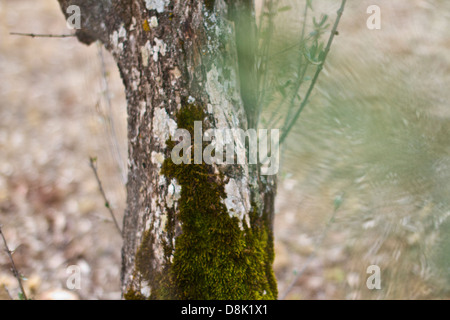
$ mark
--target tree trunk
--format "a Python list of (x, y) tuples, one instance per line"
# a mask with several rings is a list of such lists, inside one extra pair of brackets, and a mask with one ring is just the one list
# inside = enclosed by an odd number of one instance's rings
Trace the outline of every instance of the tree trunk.
[[(170, 155), (175, 143), (172, 139), (178, 129), (187, 129), (194, 143), (194, 121), (201, 121), (203, 132), (210, 128), (237, 128), (245, 130), (256, 127), (257, 121), (254, 63), (252, 53), (255, 37), (254, 8), (251, 0), (230, 1), (218, 0), (117, 0), (109, 1), (87, 0), (59, 0), (64, 13), (69, 5), (78, 5), (81, 10), (81, 29), (77, 31), (77, 38), (87, 45), (99, 39), (112, 54), (119, 68), (125, 87), (128, 106), (128, 157), (127, 207), (123, 227), (122, 291), (125, 299), (275, 299), (277, 295), (276, 281), (272, 270), (273, 254), (273, 217), (276, 182), (275, 176), (262, 176), (259, 165), (243, 164), (175, 164)], [(190, 160), (194, 159), (198, 143), (191, 150)]]

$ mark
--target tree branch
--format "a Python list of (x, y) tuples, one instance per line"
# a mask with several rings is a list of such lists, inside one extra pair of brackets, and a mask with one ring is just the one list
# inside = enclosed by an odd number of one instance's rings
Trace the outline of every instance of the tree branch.
[(317, 67), (315, 74), (313, 78), (306, 94), (299, 108), (288, 125), (284, 128), (282, 134), (280, 138), (280, 144), (283, 143), (287, 136), (298, 119), (305, 106), (309, 102), (309, 98), (314, 88), (318, 78), (322, 70), (333, 41), (335, 36), (337, 33), (337, 29), (345, 7), (346, 0), (342, 0), (341, 5), (337, 13), (337, 17), (333, 27), (326, 47), (324, 53), (323, 58), (321, 62)]
[(10, 32), (10, 35), (27, 36), (34, 38), (36, 37), (53, 38), (61, 38), (76, 37), (76, 34), (63, 34), (59, 35), (51, 34), (40, 34), (28, 33), (24, 33)]
[(15, 278), (17, 279), (20, 290), (22, 295), (25, 300), (28, 300), (27, 296), (23, 287), (22, 282), (21, 276), (17, 269), (12, 256), (12, 252), (9, 248), (5, 237), (2, 231), (2, 226), (0, 223), (0, 235), (3, 240), (4, 246), (5, 246), (5, 250), (8, 256), (12, 266), (12, 270)]
[(112, 209), (104, 191), (101, 181), (98, 175), (97, 169), (95, 164), (96, 160), (96, 159), (91, 157), (90, 160), (90, 167), (91, 167), (93, 171), (99, 187), (99, 189), (103, 198), (105, 202), (105, 206), (108, 210), (112, 218), (116, 228), (121, 235), (122, 235), (122, 231), (115, 217), (115, 215)]

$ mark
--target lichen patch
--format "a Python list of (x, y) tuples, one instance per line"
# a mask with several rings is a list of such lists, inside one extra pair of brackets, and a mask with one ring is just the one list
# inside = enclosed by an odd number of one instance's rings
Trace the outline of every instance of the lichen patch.
[(224, 202), (231, 217), (238, 217), (240, 224), (240, 228), (243, 229), (243, 225), (244, 221), (249, 226), (249, 218), (248, 213), (250, 210), (250, 196), (248, 191), (248, 187), (242, 180), (238, 181), (235, 179), (230, 179), (228, 183), (225, 186), (225, 192), (227, 196), (224, 200)]
[(155, 37), (154, 42), (155, 40), (155, 45), (153, 48), (153, 59), (156, 63), (157, 62), (159, 58), (159, 54), (161, 54), (163, 56), (167, 55), (166, 54), (167, 46), (162, 40)]
[(147, 10), (155, 10), (159, 13), (161, 13), (165, 11), (165, 7), (170, 4), (170, 0), (145, 0), (145, 3)]
[(166, 146), (166, 142), (170, 137), (174, 135), (177, 128), (177, 123), (172, 119), (169, 116), (164, 108), (156, 108), (154, 112), (154, 116), (152, 121), (154, 137), (163, 148), (167, 147)]
[(142, 63), (144, 67), (148, 67), (149, 62), (149, 58), (152, 54), (153, 56), (153, 48), (149, 41), (149, 39), (143, 47), (141, 47), (141, 51)]

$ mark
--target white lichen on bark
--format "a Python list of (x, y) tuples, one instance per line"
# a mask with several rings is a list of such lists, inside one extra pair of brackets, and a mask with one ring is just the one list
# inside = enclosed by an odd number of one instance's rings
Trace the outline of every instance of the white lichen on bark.
[(153, 48), (149, 41), (149, 39), (143, 47), (141, 47), (141, 51), (142, 63), (144, 67), (148, 67), (149, 63), (149, 58), (152, 54), (153, 56)]
[(164, 56), (166, 55), (167, 51), (167, 46), (162, 40), (155, 37), (154, 41), (155, 45), (153, 47), (151, 44), (149, 40), (148, 40), (144, 46), (140, 48), (143, 66), (148, 68), (149, 62), (149, 57), (153, 55), (153, 61), (157, 63), (159, 59), (159, 55)]
[(164, 154), (160, 152), (152, 151), (151, 154), (151, 159), (152, 163), (158, 167), (159, 168), (161, 168), (164, 161)]
[(130, 31), (134, 31), (136, 27), (136, 24), (137, 22), (135, 17), (132, 17), (132, 22), (130, 26), (130, 30), (129, 28)]
[(149, 298), (151, 295), (151, 288), (148, 283), (147, 281), (142, 281), (141, 284), (141, 288), (140, 290), (141, 294), (147, 298)]
[(223, 201), (227, 208), (228, 212), (231, 217), (237, 217), (239, 221), (240, 228), (243, 229), (243, 222), (245, 221), (248, 226), (249, 224), (249, 212), (251, 208), (250, 199), (249, 187), (248, 186), (247, 180), (244, 176), (241, 180), (231, 179), (229, 181), (225, 186), (225, 190), (227, 197)]
[(171, 208), (173, 207), (175, 202), (179, 200), (181, 197), (181, 187), (176, 180), (177, 179), (172, 179), (170, 184), (168, 188), (168, 193), (166, 197), (166, 203), (169, 208)]
[(165, 12), (164, 11), (166, 6), (169, 5), (170, 1), (171, 0), (145, 0), (145, 4), (147, 9), (150, 10), (155, 10), (159, 13)]
[(218, 129), (233, 128), (240, 128), (244, 121), (241, 122), (240, 119), (245, 119), (245, 116), (239, 111), (243, 108), (235, 107), (234, 103), (239, 103), (240, 99), (236, 90), (231, 90), (227, 92), (226, 87), (236, 87), (235, 82), (231, 80), (227, 81), (219, 81), (219, 71), (214, 65), (207, 74), (206, 90), (209, 96), (212, 109), (216, 122), (216, 126)]
[(175, 135), (175, 132), (177, 128), (177, 123), (172, 119), (169, 116), (164, 108), (155, 108), (153, 117), (152, 126), (154, 137), (161, 147), (166, 148), (166, 142), (170, 137)]
[(133, 91), (137, 91), (140, 84), (141, 73), (137, 69), (133, 67), (131, 71), (131, 80), (132, 78), (131, 87)]
[(158, 20), (156, 16), (152, 16), (148, 21), (149, 22), (149, 26), (152, 28), (154, 28), (158, 27), (159, 23), (158, 24)]
[(147, 105), (146, 101), (140, 101), (139, 104), (139, 118), (141, 122), (147, 109)]
[[(205, 87), (209, 97), (208, 112), (213, 114), (215, 119), (215, 127), (218, 129), (230, 129), (245, 128), (245, 114), (243, 114), (242, 102), (237, 89), (237, 77), (232, 75), (229, 80), (219, 81), (222, 70), (213, 65), (207, 74), (207, 79)], [(251, 210), (249, 186), (248, 183), (248, 163), (243, 164), (242, 178), (230, 179), (225, 186), (226, 197), (223, 201), (227, 208), (228, 212), (231, 217), (237, 217), (239, 220), (239, 224), (242, 230), (244, 221), (249, 225), (249, 211)], [(228, 134), (222, 134), (221, 138), (224, 144), (230, 143), (234, 143), (233, 137)], [(225, 133), (230, 131), (225, 130)]]
[(122, 24), (119, 30), (115, 30), (110, 36), (110, 43), (112, 46), (112, 53), (115, 54), (120, 54), (123, 52), (124, 48), (124, 42), (127, 38), (127, 32), (124, 26)]
[(119, 38), (126, 38), (127, 34), (127, 32), (124, 26), (122, 25), (119, 30), (118, 35)]
[(155, 37), (154, 39), (155, 43), (155, 45), (153, 48), (153, 59), (156, 63), (157, 62), (159, 58), (159, 54), (161, 54), (163, 56), (167, 55), (166, 54), (167, 46), (162, 40)]

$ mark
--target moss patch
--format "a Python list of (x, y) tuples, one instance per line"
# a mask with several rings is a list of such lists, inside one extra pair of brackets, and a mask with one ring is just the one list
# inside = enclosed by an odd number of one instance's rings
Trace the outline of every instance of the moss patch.
[[(274, 299), (277, 295), (276, 284), (271, 265), (273, 258), (272, 242), (267, 227), (263, 221), (253, 218), (252, 228), (244, 224), (243, 231), (239, 226), (239, 220), (235, 217), (231, 217), (222, 201), (226, 196), (224, 188), (224, 177), (213, 172), (213, 167), (205, 164), (198, 165), (192, 164), (175, 165), (168, 157), (162, 166), (162, 173), (170, 178), (175, 178), (181, 186), (181, 194), (178, 217), (182, 224), (182, 234), (176, 239), (175, 252), (171, 269), (173, 280), (178, 288), (181, 299)], [(178, 126), (188, 130), (193, 138), (194, 121), (203, 121), (205, 117), (203, 108), (189, 104), (177, 114)]]
[(210, 10), (210, 12), (214, 10), (215, 0), (206, 0), (204, 1), (205, 7), (206, 7), (209, 12)]
[[(181, 196), (178, 202), (177, 220), (181, 222), (182, 232), (176, 239), (172, 262), (168, 262), (165, 272), (155, 275), (151, 270), (151, 257), (144, 253), (151, 251), (152, 239), (145, 236), (137, 257), (136, 268), (152, 287), (152, 299), (230, 299), (234, 300), (249, 299), (276, 299), (277, 295), (276, 281), (272, 270), (273, 254), (273, 239), (269, 228), (262, 218), (258, 218), (256, 213), (251, 214), (251, 227), (245, 224), (241, 229), (238, 218), (230, 216), (222, 200), (226, 198), (224, 176), (214, 173), (212, 166), (204, 164), (185, 164), (175, 165), (170, 158), (166, 158), (160, 173), (171, 179), (175, 178), (181, 187)], [(203, 121), (205, 117), (203, 108), (193, 105), (186, 105), (177, 115), (178, 127), (189, 130), (193, 139), (194, 121)], [(141, 295), (130, 292), (125, 298), (141, 298)], [(169, 150), (175, 145), (172, 141), (168, 141)]]
[(124, 295), (124, 299), (127, 300), (147, 300), (145, 296), (144, 296), (139, 292), (135, 291), (137, 290), (129, 289)]

